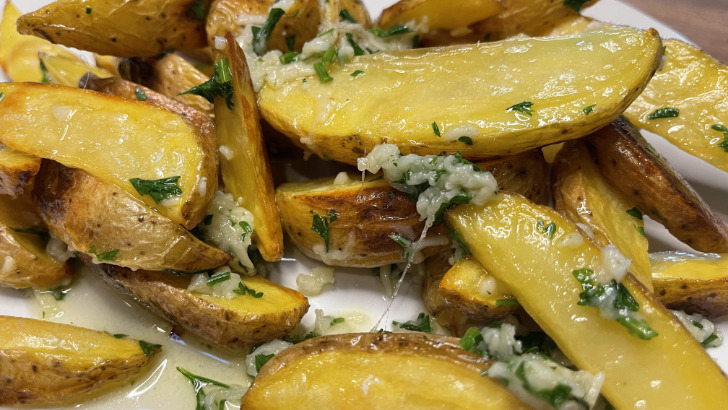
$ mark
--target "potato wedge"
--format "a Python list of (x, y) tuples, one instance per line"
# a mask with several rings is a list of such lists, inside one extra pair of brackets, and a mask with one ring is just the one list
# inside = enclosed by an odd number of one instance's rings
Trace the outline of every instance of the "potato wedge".
[(72, 87), (84, 88), (84, 84), (80, 84), (81, 79), (88, 73), (100, 78), (107, 78), (113, 75), (104, 69), (92, 66), (77, 57), (69, 57), (49, 54), (41, 52), (38, 57), (44, 65), (46, 69), (51, 83)]
[[(324, 83), (315, 77), (292, 79), (274, 86), (264, 84), (259, 94), (259, 104), (262, 117), (294, 142), (318, 155), (353, 164), (376, 144), (389, 143), (397, 145), (403, 153), (432, 154), (461, 152), (467, 159), (481, 159), (501, 155), (511, 155), (545, 145), (583, 136), (613, 121), (640, 92), (657, 67), (660, 55), (660, 40), (655, 30), (641, 31), (629, 28), (564, 37), (521, 39), (433, 49), (421, 49), (364, 55), (328, 70), (334, 81)], [(433, 122), (437, 123), (441, 138), (433, 132)], [(365, 73), (354, 78), (350, 74), (359, 69)], [(593, 105), (593, 109), (587, 117), (583, 109)], [(525, 52), (510, 53), (515, 48)], [(535, 69), (544, 66), (550, 70)], [(504, 72), (510, 73), (505, 81)]]
[(59, 55), (74, 58), (73, 54), (61, 46), (55, 45), (46, 40), (33, 36), (23, 35), (17, 32), (16, 23), (21, 14), (10, 1), (6, 1), (0, 24), (0, 66), (12, 81), (21, 82), (31, 81), (40, 83), (43, 79), (38, 56), (39, 51), (54, 55)]
[(694, 249), (704, 252), (728, 252), (728, 227), (709, 207), (681, 176), (676, 173), (665, 159), (659, 156), (640, 134), (638, 130), (626, 120), (621, 119), (598, 131), (586, 139), (589, 148), (593, 151), (603, 175), (620, 191), (643, 212), (662, 224), (677, 238)]
[(229, 262), (232, 258), (228, 254), (201, 241), (178, 224), (154, 211), (135, 197), (116, 186), (94, 177), (82, 170), (69, 168), (51, 161), (45, 161), (36, 179), (33, 195), (41, 216), (52, 232), (77, 251), (93, 255), (100, 261), (133, 269), (163, 270), (167, 269), (190, 272), (216, 268)]
[(22, 194), (27, 187), (31, 184), (33, 178), (40, 168), (41, 159), (31, 155), (12, 149), (0, 144), (0, 195), (9, 195), (14, 197)]
[(271, 171), (262, 134), (255, 96), (245, 56), (232, 34), (226, 33), (226, 49), (218, 53), (217, 59), (227, 59), (231, 71), (233, 92), (232, 107), (228, 107), (220, 98), (215, 105), (215, 117), (219, 146), (229, 154), (220, 157), (220, 173), (227, 193), (231, 193), (235, 199), (242, 198), (241, 206), (250, 211), (255, 219), (255, 230), (253, 234), (253, 241), (266, 261), (279, 261), (283, 254), (283, 235), (279, 212), (276, 204)]
[[(215, 164), (215, 148), (202, 138), (192, 125), (174, 113), (145, 103), (104, 95), (90, 91), (46, 84), (16, 83), (0, 83), (0, 91), (6, 95), (0, 105), (0, 142), (11, 148), (44, 158), (53, 159), (67, 166), (82, 169), (107, 182), (115, 184), (157, 209), (164, 215), (189, 229), (193, 228), (203, 217), (215, 189), (206, 189), (218, 179)], [(139, 178), (138, 186), (148, 194), (142, 195), (129, 180)]]
[(48, 233), (41, 219), (35, 212), (35, 207), (28, 194), (15, 198), (5, 195), (0, 195), (0, 286), (16, 288), (49, 288), (70, 280), (72, 273), (72, 269), (67, 263), (54, 260), (46, 251), (46, 245)]
[(206, 23), (206, 30), (210, 47), (214, 49), (214, 37), (219, 36), (223, 36), (229, 32), (236, 36), (240, 34), (241, 30), (241, 24), (237, 22), (240, 15), (263, 15), (267, 14), (270, 7), (274, 2), (274, 0), (213, 0), (210, 6)]
[(283, 336), (291, 332), (307, 311), (309, 307), (306, 297), (296, 291), (284, 287), (258, 276), (250, 277), (246, 276), (241, 279), (247, 287), (263, 294), (259, 299), (249, 295), (238, 295), (231, 299), (194, 293), (187, 290), (190, 283), (190, 276), (178, 276), (167, 273), (142, 270), (135, 271), (112, 265), (91, 265), (96, 272), (101, 274), (113, 285), (132, 296), (139, 303), (172, 322), (201, 337), (232, 349), (247, 352), (250, 348)]
[(707, 317), (715, 318), (728, 314), (728, 257), (724, 254), (693, 254), (681, 252), (660, 252), (650, 254), (650, 258), (656, 295), (668, 308), (685, 311), (690, 314), (697, 313)]
[(517, 301), (508, 287), (489, 273), (480, 263), (468, 257), (460, 260), (447, 271), (441, 281), (438, 288), (439, 293), (448, 305), (475, 319), (488, 322), (499, 319), (507, 315), (512, 314), (520, 310), (520, 305)]
[(453, 8), (453, 3), (448, 0), (401, 0), (382, 11), (377, 25), (383, 28), (388, 28), (396, 24), (404, 24), (414, 21), (419, 24), (426, 18), (429, 30), (443, 29), (448, 30), (460, 29), (495, 15), (502, 11), (503, 7), (500, 0), (479, 0), (464, 2)]
[[(603, 372), (605, 377), (601, 392), (615, 408), (671, 408), (677, 403), (686, 408), (720, 408), (728, 398), (728, 381), (717, 365), (677, 319), (647, 292), (629, 272), (621, 282), (639, 305), (639, 313), (658, 335), (646, 341), (632, 335), (616, 321), (601, 316), (599, 308), (577, 304), (583, 289), (571, 270), (585, 268), (603, 269), (600, 248), (587, 241), (574, 247), (560, 245), (564, 237), (578, 232), (577, 226), (552, 209), (532, 204), (519, 195), (501, 192), (495, 200), (483, 206), (462, 205), (446, 213), (447, 223), (458, 232), (477, 260), (497, 278), (508, 286), (526, 311), (556, 343), (562, 352), (579, 368), (593, 373)], [(538, 227), (538, 219), (555, 223), (556, 227), (553, 237), (545, 234)]]
[[(199, 19), (191, 9), (197, 0), (144, 0), (120, 2), (109, 0), (66, 0), (51, 4), (20, 17), (17, 22), (17, 29), (21, 34), (34, 35), (52, 42), (101, 54), (123, 57), (149, 57), (158, 55), (167, 50), (185, 51), (206, 46), (204, 17)], [(207, 5), (210, 0), (203, 0)]]
[(496, 180), (500, 190), (519, 193), (533, 202), (544, 205), (549, 204), (551, 198), (548, 181), (549, 167), (540, 148), (515, 155), (505, 156), (477, 162), (479, 167), (492, 173)]
[(459, 348), (459, 339), (442, 336), (431, 337), (420, 334), (378, 334), (365, 333), (333, 335), (314, 338), (292, 346), (271, 359), (264, 365), (242, 401), (241, 409), (325, 408), (370, 409), (413, 408), (468, 408), (505, 409), (528, 408), (495, 380), (480, 375), (481, 371), (489, 367), (489, 360)]
[[(728, 127), (728, 67), (694, 46), (674, 39), (664, 41), (666, 59), (663, 67), (658, 71), (645, 90), (625, 112), (625, 116), (637, 126), (660, 135), (676, 146), (722, 170), (728, 171), (728, 137), (725, 132), (711, 128), (714, 124)], [(678, 116), (650, 119), (651, 115), (661, 108), (674, 108), (679, 110)]]
[[(281, 184), (276, 190), (276, 198), (285, 230), (296, 247), (308, 256), (332, 266), (375, 267), (404, 261), (401, 246), (388, 236), (395, 232), (413, 241), (419, 238), (424, 227), (415, 206), (415, 202), (407, 195), (392, 188), (387, 181), (378, 176), (368, 176), (362, 184), (361, 174), (348, 174), (346, 183), (336, 184), (334, 178), (325, 178), (302, 182)], [(445, 252), (451, 247), (444, 225), (436, 225), (429, 230), (425, 246), (419, 250), (423, 258)], [(335, 212), (338, 216), (328, 227), (328, 253), (324, 240), (312, 228), (314, 215), (330, 220), (329, 212)]]
[(0, 327), (3, 331), (0, 335), (0, 405), (7, 406), (27, 405), (42, 406), (57, 404), (68, 404), (99, 388), (115, 384), (123, 384), (141, 373), (160, 349), (152, 348), (147, 355), (142, 349), (138, 340), (127, 338), (116, 338), (110, 334), (65, 324), (17, 317), (0, 316)]
[(583, 141), (568, 141), (557, 156), (552, 168), (552, 185), (555, 209), (576, 223), (583, 223), (591, 228), (596, 244), (602, 247), (612, 244), (626, 257), (631, 259), (630, 272), (648, 289), (652, 291), (651, 271), (648, 252), (648, 241), (644, 231), (644, 225), (641, 212), (619, 191), (614, 188), (602, 175)]
[(180, 95), (180, 93), (209, 80), (209, 77), (200, 71), (187, 61), (178, 55), (174, 54), (168, 54), (163, 57), (152, 62), (152, 75), (147, 85), (152, 89), (170, 98), (180, 101), (189, 106), (209, 115), (214, 114), (214, 105), (202, 97), (190, 94)]
[(326, 3), (324, 10), (326, 17), (330, 22), (335, 23), (342, 20), (341, 13), (345, 11), (366, 29), (372, 26), (370, 15), (363, 2), (359, 0), (331, 0)]

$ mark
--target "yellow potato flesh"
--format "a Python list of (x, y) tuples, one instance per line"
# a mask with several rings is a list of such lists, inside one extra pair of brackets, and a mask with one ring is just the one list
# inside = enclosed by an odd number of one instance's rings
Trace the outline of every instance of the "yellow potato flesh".
[[(209, 199), (214, 193), (212, 189), (200, 189), (203, 180), (212, 181), (217, 178), (213, 151), (203, 143), (193, 126), (174, 113), (145, 103), (103, 95), (89, 91), (51, 85), (2, 83), (0, 89), (6, 95), (0, 105), (0, 141), (9, 147), (40, 157), (52, 159), (69, 167), (82, 169), (101, 179), (115, 184), (136, 196), (174, 221), (190, 229), (202, 219)], [(141, 196), (128, 180), (135, 178), (155, 180), (180, 176), (178, 183), (182, 193), (158, 204), (148, 195)]]
[(72, 87), (79, 87), (79, 83), (82, 77), (88, 73), (100, 78), (107, 78), (113, 76), (107, 70), (92, 66), (76, 57), (69, 57), (40, 53), (39, 58), (44, 64), (47, 70), (52, 83)]
[[(453, 29), (462, 28), (479, 21), (495, 15), (504, 8), (498, 0), (473, 0), (459, 3), (455, 9), (451, 0), (402, 0), (388, 9), (384, 10), (379, 23), (382, 27), (387, 28), (397, 23), (404, 24), (414, 21), (418, 23), (422, 22), (423, 18), (427, 18), (427, 25), (429, 29)], [(390, 16), (387, 11), (398, 7), (406, 9)]]
[(515, 311), (520, 306), (515, 299), (509, 288), (496, 279), (476, 261), (465, 258), (460, 260), (447, 271), (439, 285), (439, 291), (448, 303), (464, 311), (471, 316), (486, 319), (493, 319)]
[[(517, 39), (491, 43), (379, 53), (356, 57), (346, 64), (329, 67), (332, 82), (323, 83), (316, 76), (277, 82), (276, 86), (264, 85), (259, 94), (259, 104), (262, 117), (297, 143), (319, 155), (352, 164), (377, 144), (385, 142), (396, 144), (403, 153), (432, 154), (461, 152), (467, 158), (475, 159), (514, 154), (552, 143), (583, 136), (612, 121), (632, 102), (657, 67), (660, 54), (660, 40), (656, 32), (624, 28), (564, 37)], [(531, 102), (532, 117), (508, 108), (524, 102)], [(457, 139), (465, 134), (472, 139), (472, 146)], [(433, 132), (433, 122), (438, 124), (441, 138)], [(587, 116), (582, 110), (593, 105), (593, 111)], [(350, 76), (357, 70), (363, 71), (362, 76)]]
[(711, 254), (697, 255), (679, 252), (663, 252), (650, 254), (650, 259), (654, 280), (662, 279), (677, 278), (703, 280), (707, 280), (724, 279), (728, 277), (728, 255), (722, 254)]
[(215, 108), (218, 145), (227, 147), (232, 153), (231, 157), (220, 156), (220, 172), (227, 192), (232, 194), (235, 199), (242, 198), (242, 206), (254, 215), (254, 228), (253, 239), (265, 261), (279, 261), (283, 254), (283, 234), (278, 209), (276, 205), (271, 171), (264, 142), (254, 93), (246, 60), (234, 37), (228, 32), (226, 49), (219, 58), (227, 58), (232, 72), (232, 83), (234, 91), (232, 108), (228, 108), (223, 100), (218, 97)]
[(247, 315), (279, 314), (280, 312), (293, 311), (300, 307), (304, 298), (296, 292), (257, 276), (250, 277), (242, 275), (241, 280), (248, 288), (264, 293), (263, 297), (257, 298), (248, 295), (231, 298), (230, 299), (190, 292), (194, 295), (213, 304), (235, 312), (243, 312)]
[[(728, 127), (728, 68), (700, 50), (680, 40), (665, 40), (665, 64), (655, 75), (643, 92), (627, 110), (624, 115), (636, 126), (657, 134), (689, 153), (723, 170), (728, 172), (728, 152), (717, 144), (724, 141), (724, 133), (710, 128), (717, 124)], [(672, 118), (648, 119), (649, 115), (658, 109), (667, 107), (679, 109), (679, 116)]]
[[(649, 340), (643, 340), (629, 334), (625, 328), (615, 321), (602, 317), (598, 308), (577, 305), (582, 287), (572, 274), (572, 270), (587, 267), (598, 268), (602, 261), (600, 248), (588, 242), (575, 248), (557, 245), (566, 235), (578, 232), (577, 227), (552, 209), (534, 205), (519, 196), (503, 192), (494, 201), (484, 206), (459, 206), (446, 215), (448, 224), (458, 231), (475, 258), (490, 272), (508, 286), (526, 311), (556, 343), (565, 354), (578, 368), (592, 372), (603, 372), (606, 378), (601, 391), (615, 408), (672, 408), (679, 402), (683, 408), (721, 408), (728, 399), (728, 382), (717, 365), (676, 319), (628, 273), (622, 283), (640, 305), (639, 312), (659, 335)], [(538, 229), (537, 219), (556, 223), (557, 229), (551, 240)]]
[(41, 159), (16, 150), (10, 149), (0, 144), (0, 195), (10, 195), (15, 196), (21, 194), (31, 182), (34, 175), (37, 174), (41, 164)]

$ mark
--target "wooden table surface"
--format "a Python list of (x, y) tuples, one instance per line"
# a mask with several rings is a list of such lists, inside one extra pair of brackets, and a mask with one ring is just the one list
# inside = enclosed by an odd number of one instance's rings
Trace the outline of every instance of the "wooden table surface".
[(728, 65), (728, 0), (620, 0), (634, 7), (664, 23), (684, 35), (715, 58), (723, 63)]

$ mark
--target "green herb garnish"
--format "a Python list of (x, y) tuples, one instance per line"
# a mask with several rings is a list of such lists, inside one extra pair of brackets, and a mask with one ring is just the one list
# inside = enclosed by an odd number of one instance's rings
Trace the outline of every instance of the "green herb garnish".
[(223, 97), (227, 106), (230, 110), (234, 104), (232, 100), (234, 92), (231, 82), (232, 77), (232, 73), (227, 59), (222, 59), (214, 63), (214, 72), (212, 77), (207, 81), (179, 94), (180, 95), (191, 94), (200, 96), (213, 103), (216, 96)]
[(470, 327), (463, 336), (460, 341), (460, 346), (465, 350), (481, 355), (485, 355), (485, 352), (478, 347), (483, 340), (481, 332), (475, 327)]
[(163, 347), (159, 344), (154, 344), (147, 342), (143, 340), (139, 340), (139, 344), (142, 350), (145, 355), (150, 356), (154, 354), (156, 349)]
[(238, 288), (233, 290), (233, 292), (240, 295), (244, 295), (247, 294), (255, 298), (260, 298), (265, 294), (262, 292), (257, 292), (253, 289), (248, 287), (242, 282), (238, 283)]
[(264, 54), (267, 50), (267, 41), (269, 40), (276, 25), (280, 19), (285, 13), (284, 9), (276, 8), (272, 8), (265, 22), (262, 27), (253, 27), (253, 44), (254, 52), (258, 55)]
[(213, 286), (216, 284), (229, 280), (231, 276), (231, 272), (229, 271), (225, 271), (227, 272), (220, 272), (222, 273), (212, 275), (206, 282), (207, 286)]
[(726, 152), (728, 152), (728, 127), (725, 126), (720, 124), (715, 124), (710, 128), (716, 131), (723, 132), (724, 134), (724, 140), (716, 145), (721, 148)]
[(650, 114), (649, 113), (648, 119), (652, 120), (657, 119), (679, 117), (679, 109), (675, 108), (670, 108), (666, 107), (662, 108), (656, 110)]
[(520, 306), (520, 303), (515, 299), (497, 299), (495, 302), (495, 306)]
[(335, 221), (338, 217), (337, 213), (333, 211), (327, 211), (328, 218), (319, 216), (321, 215), (315, 214), (313, 216), (312, 227), (311, 229), (324, 239), (327, 254), (329, 250), (329, 225)]
[(589, 2), (591, 0), (563, 0), (563, 5), (572, 9), (577, 12), (581, 12), (580, 11), (584, 5), (585, 4)]
[(416, 319), (402, 323), (395, 321), (392, 322), (394, 326), (398, 326), (399, 328), (412, 331), (417, 331), (422, 332), (431, 333), (432, 331), (430, 323), (430, 316), (424, 313), (420, 313)]
[(120, 334), (113, 334), (113, 337), (119, 339), (126, 338), (127, 336), (126, 334), (122, 334), (118, 333)]
[(192, 383), (196, 399), (196, 410), (206, 410), (205, 401), (205, 394), (203, 388), (209, 385), (213, 385), (229, 389), (229, 385), (219, 382), (209, 378), (193, 374), (181, 367), (175, 368), (181, 373)]
[(292, 35), (285, 37), (286, 47), (287, 47), (287, 51), (294, 51), (295, 43), (295, 35)]
[(337, 49), (332, 46), (330, 46), (324, 53), (322, 56), (322, 61), (326, 66), (333, 64), (334, 61), (337, 55)]
[(472, 137), (462, 136), (458, 138), (458, 141), (461, 142), (465, 143), (467, 145), (473, 145)]
[(205, 20), (206, 14), (206, 4), (204, 0), (195, 0), (190, 9), (192, 13), (197, 19), (202, 21)]
[(407, 34), (413, 31), (406, 26), (401, 24), (396, 24), (385, 30), (378, 27), (374, 27), (368, 31), (379, 37), (387, 37), (397, 35)]
[(553, 222), (546, 224), (541, 218), (537, 219), (537, 227), (538, 231), (542, 233), (548, 237), (549, 239), (553, 239), (553, 237), (556, 231), (556, 224)]
[(437, 123), (435, 122), (432, 123), (432, 128), (434, 133), (437, 137), (441, 137), (441, 134)]
[(51, 78), (45, 65), (43, 61), (39, 60), (40, 71), (41, 71), (42, 76), (41, 83), (42, 83), (46, 84), (51, 83)]
[(332, 81), (333, 79), (328, 73), (323, 63), (321, 62), (316, 62), (314, 65), (314, 69), (316, 72), (318, 76), (320, 81), (324, 83)]
[(240, 220), (239, 225), (243, 230), (244, 231), (240, 238), (244, 241), (245, 241), (247, 234), (251, 233), (254, 231), (253, 230), (249, 223)]
[(520, 112), (529, 116), (532, 116), (533, 112), (531, 108), (533, 105), (533, 103), (529, 101), (523, 101), (523, 102), (516, 104), (513, 105), (507, 108), (506, 111), (516, 111)]
[(402, 247), (401, 255), (403, 259), (408, 260), (411, 254), (412, 248), (412, 241), (400, 234), (392, 232), (387, 236)]
[(583, 109), (583, 113), (586, 115), (588, 115), (592, 112), (595, 107), (595, 105), (591, 105), (589, 106), (588, 106)]
[(139, 88), (140, 87), (135, 87), (134, 94), (135, 92), (135, 96), (138, 101), (146, 101), (147, 97), (146, 93)]
[(0, 103), (5, 97), (5, 96), (4, 92), (0, 92)]
[(337, 317), (337, 318), (332, 319), (330, 323), (331, 326), (341, 323), (345, 322), (345, 318), (341, 317)]
[(95, 246), (91, 246), (88, 253), (94, 255), (98, 261), (112, 261), (116, 259), (119, 249), (113, 249), (106, 251), (101, 252), (97, 252)]
[(358, 21), (345, 9), (344, 9), (339, 12), (339, 16), (343, 21), (347, 21), (353, 23), (358, 24)]
[(291, 51), (281, 55), (279, 59), (282, 64), (289, 64), (297, 59), (299, 55), (299, 53), (294, 51)]
[(259, 372), (262, 367), (271, 359), (276, 355), (273, 354), (259, 354), (255, 356), (254, 361), (255, 359), (255, 364), (256, 372)]
[(645, 232), (644, 227), (636, 226), (638, 225), (633, 225), (636, 231), (642, 236), (646, 238), (647, 238), (647, 236)]
[(65, 297), (70, 290), (70, 288), (60, 286), (50, 290), (51, 293), (55, 300), (60, 301), (64, 300)]
[(157, 203), (158, 203), (173, 196), (178, 196), (182, 194), (182, 191), (178, 184), (179, 176), (173, 176), (175, 177), (164, 178), (156, 180), (146, 180), (138, 178), (132, 178), (129, 181), (135, 189), (141, 196), (148, 195)]
[(361, 70), (356, 70), (350, 74), (351, 77), (356, 78), (364, 74), (365, 74), (365, 72)]
[(469, 249), (460, 236), (459, 232), (454, 229), (450, 229), (448, 226), (448, 236), (457, 246), (460, 249), (461, 253), (456, 261), (465, 256), (473, 255)]
[(640, 209), (636, 208), (638, 207), (634, 207), (626, 211), (629, 215), (637, 219), (642, 220), (643, 218), (643, 214)]
[(90, 7), (86, 7), (85, 11), (87, 15), (88, 14), (91, 14), (92, 12), (92, 8)]
[(45, 240), (47, 240), (50, 236), (49, 231), (46, 229), (38, 227), (32, 227), (28, 228), (10, 228), (15, 232), (36, 235)]
[(701, 345), (706, 347), (710, 345), (711, 343), (717, 339), (718, 339), (718, 337), (716, 333), (713, 333), (706, 338), (706, 339), (701, 342)]
[(358, 44), (354, 39), (352, 34), (351, 33), (347, 33), (345, 34), (347, 41), (353, 49), (354, 51), (354, 55), (357, 56), (364, 55), (365, 53), (364, 51)]

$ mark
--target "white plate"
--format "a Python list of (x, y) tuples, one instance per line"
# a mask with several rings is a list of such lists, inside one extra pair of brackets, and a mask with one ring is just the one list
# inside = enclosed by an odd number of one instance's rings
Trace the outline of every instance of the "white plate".
[[(248, 384), (241, 354), (235, 355), (209, 348), (204, 341), (185, 335), (181, 340), (169, 338), (171, 326), (166, 322), (143, 310), (108, 287), (92, 274), (81, 270), (65, 300), (59, 303), (62, 310), (56, 318), (47, 306), (45, 318), (110, 332), (129, 334), (164, 346), (164, 351), (153, 370), (132, 385), (78, 406), (89, 409), (124, 408), (133, 409), (194, 408), (194, 394), (188, 381), (175, 370), (177, 366), (227, 383)], [(370, 270), (336, 269), (336, 285), (316, 297), (310, 298), (311, 308), (303, 323), (311, 326), (314, 309), (323, 309), (326, 314), (345, 317), (352, 331), (367, 331), (373, 327), (387, 305), (387, 301), (382, 295), (380, 282)], [(728, 197), (728, 185), (725, 173), (683, 152), (656, 136), (646, 135), (650, 141), (694, 186), (706, 200), (716, 208), (725, 220), (728, 214), (728, 204), (722, 199)], [(587, 10), (585, 14), (605, 21), (644, 28), (655, 27), (663, 37), (685, 38), (659, 22), (615, 0), (601, 0), (598, 4)], [(41, 318), (44, 312), (29, 291), (0, 289), (0, 314)], [(304, 257), (289, 245), (286, 257), (271, 275), (271, 279), (295, 289), (295, 276), (321, 264)], [(406, 286), (402, 291), (380, 327), (394, 320), (410, 320), (424, 310), (417, 290), (412, 286)], [(651, 251), (678, 249), (688, 249), (657, 224), (648, 224), (646, 229), (651, 241)], [(724, 370), (728, 370), (728, 345), (708, 350)], [(384, 8), (395, 0), (363, 0), (374, 17)], [(50, 1), (46, 0), (24, 0), (16, 2), (22, 12), (31, 11)], [(724, 333), (728, 333), (728, 319), (719, 324)], [(7, 80), (1, 71), (0, 80)], [(4, 6), (5, 0), (0, 0), (0, 7)]]

